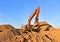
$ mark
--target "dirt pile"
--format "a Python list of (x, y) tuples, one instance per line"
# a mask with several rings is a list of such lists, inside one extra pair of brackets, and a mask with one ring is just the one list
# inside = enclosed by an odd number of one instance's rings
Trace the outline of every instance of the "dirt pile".
[(22, 25), (21, 29), (15, 29), (13, 26), (9, 25), (0, 25), (0, 42), (60, 42), (60, 36), (59, 32), (60, 34), (60, 29), (56, 29), (52, 26), (50, 25), (46, 22), (39, 22), (40, 27), (38, 28), (40, 28), (38, 32), (33, 30), (31, 30), (29, 31), (24, 29), (27, 27), (23, 26)]

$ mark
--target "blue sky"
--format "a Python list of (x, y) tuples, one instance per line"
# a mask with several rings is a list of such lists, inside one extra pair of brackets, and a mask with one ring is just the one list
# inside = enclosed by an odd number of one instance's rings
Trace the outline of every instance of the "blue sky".
[[(41, 9), (40, 10), (39, 21), (46, 21), (50, 24), (57, 28), (59, 28), (60, 26), (60, 0), (0, 0), (0, 24), (10, 24), (17, 28), (20, 28), (21, 25), (23, 25), (27, 24), (27, 20), (28, 18), (36, 8), (38, 6), (40, 6)], [(33, 25), (34, 20), (33, 18), (32, 23)]]

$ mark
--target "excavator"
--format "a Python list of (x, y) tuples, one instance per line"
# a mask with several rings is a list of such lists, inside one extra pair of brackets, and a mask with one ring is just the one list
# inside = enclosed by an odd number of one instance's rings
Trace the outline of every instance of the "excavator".
[(29, 18), (28, 20), (27, 27), (28, 30), (32, 29), (31, 22), (31, 21), (35, 15), (35, 21), (33, 27), (35, 29), (39, 28), (39, 24), (38, 20), (40, 9), (40, 7), (38, 6)]

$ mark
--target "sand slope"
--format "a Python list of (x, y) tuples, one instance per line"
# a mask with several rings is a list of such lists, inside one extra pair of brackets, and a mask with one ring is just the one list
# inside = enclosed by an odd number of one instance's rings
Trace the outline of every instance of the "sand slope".
[[(60, 42), (60, 29), (56, 29), (52, 26), (46, 22), (39, 22), (40, 24), (40, 28), (41, 28), (39, 32), (33, 31), (34, 30), (28, 31), (24, 29), (15, 29), (13, 26), (9, 25), (0, 25), (0, 42)], [(21, 28), (25, 28), (23, 27), (25, 26), (21, 27)]]

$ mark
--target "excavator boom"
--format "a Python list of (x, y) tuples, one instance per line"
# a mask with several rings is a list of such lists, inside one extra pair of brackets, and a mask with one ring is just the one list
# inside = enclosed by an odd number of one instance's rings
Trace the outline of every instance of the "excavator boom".
[(29, 18), (28, 21), (27, 28), (30, 29), (31, 27), (30, 23), (33, 17), (36, 15), (35, 21), (38, 22), (39, 13), (40, 11), (40, 7), (38, 6), (33, 13)]

